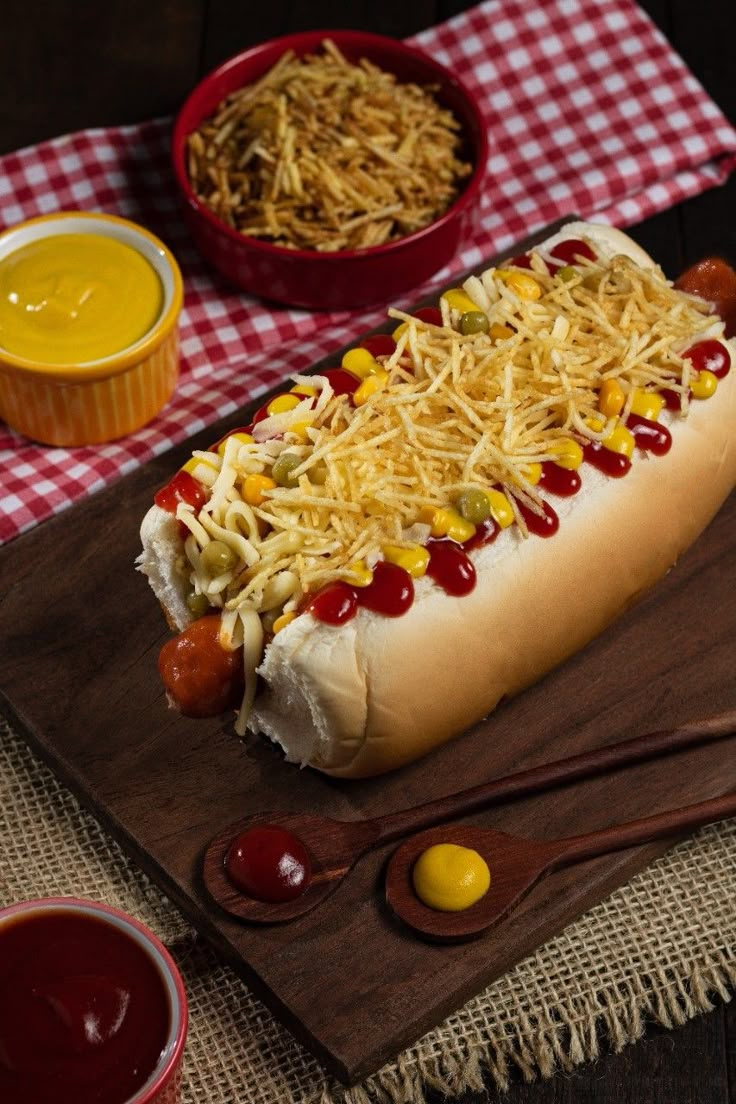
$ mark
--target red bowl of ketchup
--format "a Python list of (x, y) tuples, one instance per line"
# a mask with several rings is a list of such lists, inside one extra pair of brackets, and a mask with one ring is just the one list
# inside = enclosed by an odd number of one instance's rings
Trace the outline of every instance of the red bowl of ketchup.
[(105, 904), (65, 897), (22, 902), (0, 910), (0, 1100), (21, 1104), (178, 1104), (181, 1062), (187, 1031), (187, 1002), (183, 982), (167, 950), (145, 925)]

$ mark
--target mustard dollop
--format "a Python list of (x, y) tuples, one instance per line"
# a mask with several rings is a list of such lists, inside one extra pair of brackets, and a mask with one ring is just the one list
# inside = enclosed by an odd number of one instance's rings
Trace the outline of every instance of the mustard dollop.
[(26, 244), (0, 260), (0, 345), (11, 354), (43, 364), (79, 365), (118, 353), (142, 339), (159, 318), (163, 303), (163, 287), (156, 271), (144, 256), (129, 244), (101, 234), (70, 233), (49, 236)]
[(470, 907), (483, 897), (490, 887), (491, 877), (488, 865), (480, 854), (475, 850), (455, 844), (438, 844), (430, 847), (421, 854), (414, 865), (412, 875), (414, 889), (420, 900), (430, 908), (440, 911), (461, 911)]

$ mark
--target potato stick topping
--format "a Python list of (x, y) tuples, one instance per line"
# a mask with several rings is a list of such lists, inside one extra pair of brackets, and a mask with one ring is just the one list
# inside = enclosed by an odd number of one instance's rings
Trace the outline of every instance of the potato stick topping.
[[(349, 396), (332, 394), (327, 377), (309, 377), (317, 392), (305, 432), (303, 407), (278, 414), (280, 437), (246, 444), (231, 436), (222, 452), (198, 452), (198, 475), (211, 486), (210, 499), (197, 516), (182, 504), (177, 513), (189, 529), (186, 568), (196, 592), (205, 594), (215, 607), (265, 612), (264, 595), (278, 598), (278, 612), (295, 610), (303, 596), (338, 578), (360, 583), (360, 568), (373, 567), (387, 545), (406, 545), (429, 533), (421, 518), (423, 508), (445, 508), (461, 490), (501, 488), (511, 501), (522, 535), (526, 532), (517, 502), (540, 511), (542, 502), (531, 477), (531, 465), (555, 458), (554, 446), (567, 437), (582, 442), (604, 439), (611, 427), (598, 409), (598, 393), (604, 380), (616, 380), (628, 397), (635, 388), (667, 387), (682, 395), (681, 412), (686, 413), (690, 364), (679, 355), (697, 338), (722, 335), (724, 324), (710, 314), (707, 303), (674, 290), (659, 269), (645, 270), (619, 255), (608, 261), (587, 262), (568, 280), (533, 270), (542, 294), (532, 303), (518, 297), (493, 268), (465, 285), (469, 294), (484, 288), (489, 331), (502, 324), (510, 334), (497, 339), (489, 333), (461, 334), (457, 309), (442, 325), (431, 325), (394, 309), (388, 313), (405, 327), (392, 356), (379, 358), (388, 379), (359, 406)], [(237, 556), (231, 570), (209, 577), (203, 565), (205, 545), (212, 539), (225, 542)], [(259, 503), (246, 504), (248, 479), (254, 474), (267, 480)], [(284, 453), (293, 458), (291, 477), (284, 486), (275, 476)], [(300, 424), (299, 433), (288, 428), (291, 413)]]
[(366, 248), (399, 238), (429, 224), (450, 206), (472, 167), (460, 159), (460, 126), (453, 114), (438, 103), (431, 89), (402, 83), (367, 60), (352, 64), (328, 39), (319, 53), (299, 58), (288, 52), (260, 81), (228, 96), (188, 140), (187, 170), (196, 195), (216, 216), (241, 233), (287, 247), (323, 251)]

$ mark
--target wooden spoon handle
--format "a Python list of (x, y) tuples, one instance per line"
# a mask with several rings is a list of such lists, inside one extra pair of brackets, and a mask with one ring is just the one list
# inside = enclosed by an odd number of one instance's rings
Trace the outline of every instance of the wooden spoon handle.
[(400, 838), (406, 834), (479, 810), (508, 799), (534, 794), (587, 777), (591, 777), (689, 747), (732, 735), (736, 732), (736, 709), (712, 717), (643, 735), (509, 775), (416, 807), (378, 818), (375, 823), (378, 830), (373, 846)]
[(550, 867), (555, 869), (615, 851), (654, 841), (681, 831), (692, 830), (736, 814), (736, 791), (719, 797), (621, 824), (597, 831), (559, 840), (553, 845), (556, 855)]

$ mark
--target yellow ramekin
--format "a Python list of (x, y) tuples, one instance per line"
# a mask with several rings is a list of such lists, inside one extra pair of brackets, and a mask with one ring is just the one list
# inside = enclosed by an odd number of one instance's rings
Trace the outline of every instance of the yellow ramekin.
[(62, 447), (98, 444), (127, 435), (149, 422), (164, 406), (173, 393), (179, 374), (178, 322), (183, 298), (182, 277), (176, 260), (165, 245), (143, 227), (117, 216), (72, 211), (43, 216), (25, 222), (0, 233), (0, 258), (49, 235), (90, 233), (112, 237), (137, 250), (152, 266), (162, 282), (163, 304), (156, 322), (140, 340), (117, 353), (98, 360), (69, 365), (37, 363), (0, 348), (0, 417), (11, 427), (37, 442)]

